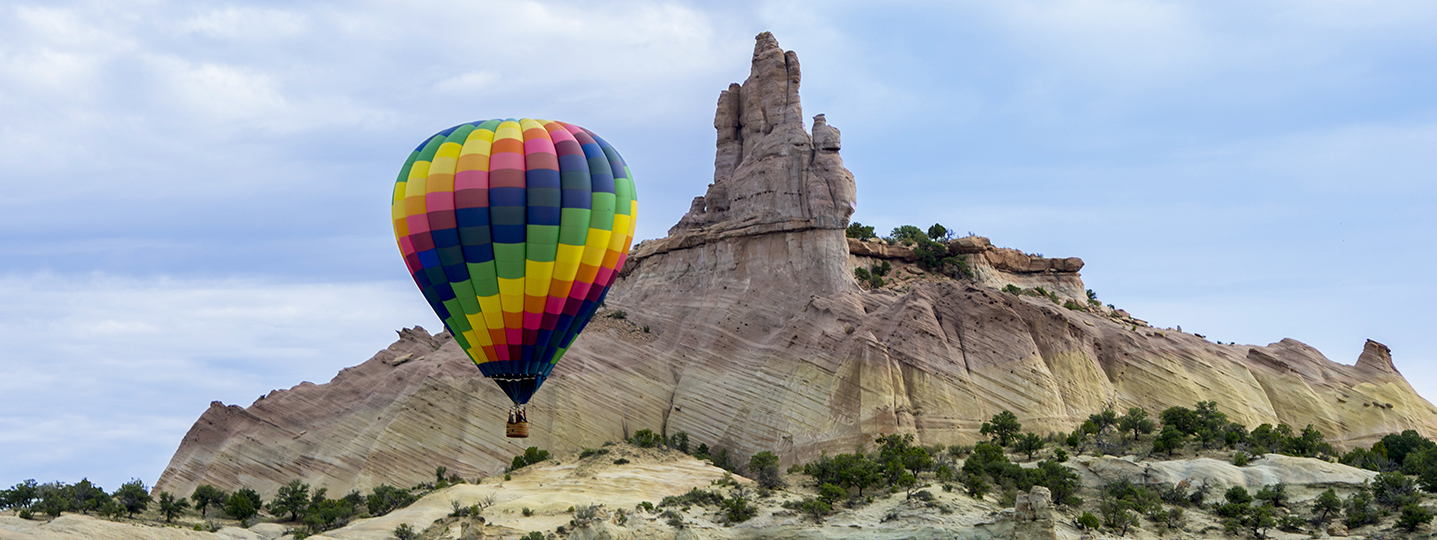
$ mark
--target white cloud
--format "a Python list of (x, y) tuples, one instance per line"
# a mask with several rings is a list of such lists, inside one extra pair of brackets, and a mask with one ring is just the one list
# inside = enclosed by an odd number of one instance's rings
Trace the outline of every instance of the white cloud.
[(84, 475), (111, 487), (135, 475), (153, 483), (183, 434), (212, 400), (244, 405), (275, 388), (287, 388), (303, 381), (326, 382), (341, 368), (357, 364), (389, 344), (398, 328), (420, 324), (436, 332), (440, 327), (411, 283), (290, 283), (259, 279), (214, 279), (126, 278), (100, 274), (72, 276), (38, 274), (0, 276), (0, 341), (8, 344), (0, 364), (0, 453), (0, 484), (49, 473), (74, 482)]
[(153, 65), (166, 94), (173, 96), (175, 105), (189, 108), (189, 118), (203, 118), (203, 124), (218, 125), (239, 120), (267, 122), (282, 119), (290, 106), (280, 89), (271, 76), (246, 67), (209, 63), (196, 63), (173, 57), (160, 57), (153, 60)]
[(210, 9), (179, 21), (173, 26), (179, 33), (195, 33), (211, 38), (239, 41), (252, 41), (297, 36), (310, 29), (307, 16), (301, 13), (269, 8), (257, 8), (230, 5), (217, 9)]

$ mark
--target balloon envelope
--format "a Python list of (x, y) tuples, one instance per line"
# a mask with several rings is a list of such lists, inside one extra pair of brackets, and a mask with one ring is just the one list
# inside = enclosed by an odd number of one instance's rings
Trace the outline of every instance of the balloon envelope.
[(613, 147), (589, 130), (563, 122), (527, 119), (497, 119), (458, 125), (428, 138), (413, 151), (398, 175), (392, 198), (392, 216), (396, 239), (406, 264), (419, 289), (454, 338), (485, 375), (495, 380), (516, 405), (526, 404), (594, 314), (623, 265), (633, 238), (637, 205), (632, 177), (624, 161)]

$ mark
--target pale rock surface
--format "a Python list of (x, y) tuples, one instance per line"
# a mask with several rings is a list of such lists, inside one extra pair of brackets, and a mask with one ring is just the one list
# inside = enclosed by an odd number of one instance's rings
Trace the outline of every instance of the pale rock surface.
[[(394, 345), (325, 384), (277, 390), (248, 407), (213, 405), (188, 432), (155, 489), (187, 494), (202, 482), (228, 490), (247, 484), (267, 495), (295, 477), (337, 494), (385, 483), (406, 486), (431, 479), (437, 465), (468, 478), (500, 470), (529, 445), (562, 454), (616, 440), (638, 429), (689, 433), (694, 441), (725, 448), (741, 459), (763, 450), (776, 451), (784, 465), (872, 443), (878, 434), (909, 433), (921, 444), (972, 444), (983, 421), (1006, 408), (1033, 432), (1068, 431), (1102, 408), (1143, 407), (1151, 412), (1212, 399), (1231, 420), (1254, 427), (1261, 423), (1314, 424), (1339, 448), (1368, 443), (1405, 428), (1437, 436), (1437, 411), (1394, 370), (1386, 347), (1371, 342), (1357, 365), (1341, 365), (1290, 338), (1267, 346), (1220, 345), (1183, 332), (1154, 330), (1130, 320), (1062, 308), (1043, 298), (1010, 295), (997, 288), (1001, 276), (1070, 277), (1061, 294), (1082, 299), (1082, 286), (1073, 262), (1044, 264), (1044, 272), (981, 277), (985, 256), (968, 255), (980, 277), (972, 281), (915, 280), (898, 288), (864, 292), (855, 281), (844, 226), (853, 206), (853, 181), (838, 157), (839, 136), (824, 122), (815, 122), (815, 136), (807, 135), (800, 119), (797, 58), (766, 34), (758, 37), (749, 79), (719, 97), (715, 183), (668, 237), (637, 245), (607, 299), (609, 308), (628, 312), (623, 325), (601, 315), (578, 340), (529, 407), (533, 438), (515, 441), (502, 435), (507, 398), (476, 369), (447, 335), (406, 329)], [(964, 250), (986, 244), (972, 239)]]
[(26, 520), (11, 516), (0, 516), (0, 540), (275, 540), (283, 534), (283, 527), (271, 524), (246, 529), (235, 527), (226, 527), (214, 533), (197, 531), (176, 527), (156, 527), (114, 522), (87, 515), (73, 514), (64, 514), (50, 521)]
[(1057, 536), (1054, 518), (1052, 495), (1048, 488), (1041, 486), (1034, 486), (1029, 493), (1019, 493), (1015, 502), (1012, 538), (1016, 540), (1056, 540)]
[[(1209, 498), (1219, 498), (1226, 489), (1240, 485), (1253, 493), (1265, 486), (1280, 483), (1317, 489), (1333, 487), (1355, 488), (1376, 476), (1376, 472), (1311, 458), (1294, 457), (1277, 454), (1267, 454), (1254, 460), (1247, 466), (1239, 467), (1227, 462), (1209, 458), (1184, 459), (1164, 461), (1139, 461), (1130, 456), (1121, 458), (1109, 456), (1098, 458), (1087, 456), (1076, 457), (1066, 463), (1077, 471), (1085, 486), (1096, 487), (1112, 481), (1125, 480), (1140, 484), (1164, 484), (1175, 485), (1185, 480), (1194, 486), (1206, 483), (1211, 487)], [(1304, 500), (1316, 494), (1293, 491), (1294, 500)]]

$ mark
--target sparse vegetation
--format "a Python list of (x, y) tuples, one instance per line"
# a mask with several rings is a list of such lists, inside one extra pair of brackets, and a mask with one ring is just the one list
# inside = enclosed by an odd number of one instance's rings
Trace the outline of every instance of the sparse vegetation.
[(167, 491), (160, 493), (159, 502), (159, 509), (164, 518), (167, 523), (173, 522), (175, 518), (183, 514), (190, 507), (189, 500), (182, 498), (178, 499)]
[(768, 489), (775, 489), (783, 487), (785, 483), (778, 469), (778, 457), (770, 451), (761, 451), (750, 458), (749, 467), (750, 472), (756, 475), (756, 481), (761, 488)]
[(642, 448), (653, 448), (662, 446), (666, 443), (663, 437), (649, 429), (641, 429), (628, 439), (627, 442), (634, 446)]
[(258, 493), (252, 489), (244, 486), (230, 494), (224, 505), (225, 514), (244, 523), (258, 514), (259, 510), (263, 508), (263, 503)]
[(418, 533), (407, 523), (402, 523), (393, 530), (393, 535), (399, 540), (412, 540), (418, 537)]
[(135, 479), (130, 482), (123, 484), (112, 496), (115, 502), (122, 508), (128, 517), (132, 518), (136, 512), (141, 512), (147, 509), (149, 504), (153, 501), (142, 481)]
[(400, 508), (407, 507), (418, 499), (410, 490), (406, 490), (381, 483), (365, 500), (366, 508), (372, 516), (381, 516)]
[(1005, 410), (993, 416), (989, 422), (984, 422), (980, 428), (980, 434), (990, 436), (992, 441), (1000, 446), (1005, 447), (1009, 446), (1017, 436), (1022, 426), (1018, 421), (1015, 414), (1010, 411)]
[(857, 222), (853, 222), (848, 225), (845, 232), (847, 237), (860, 240), (864, 240), (877, 237), (873, 226), (865, 226)]
[(518, 470), (530, 465), (540, 463), (549, 459), (551, 454), (546, 450), (541, 450), (533, 446), (527, 448), (523, 454), (515, 456), (511, 462), (510, 471)]
[[(760, 501), (771, 500), (819, 523), (833, 514), (888, 499), (885, 521), (923, 511), (951, 513), (951, 492), (962, 489), (970, 495), (1007, 505), (1036, 485), (1048, 487), (1056, 503), (1073, 507), (1069, 515), (1078, 527), (1123, 537), (1137, 527), (1162, 537), (1173, 530), (1198, 535), (1211, 516), (1233, 534), (1253, 538), (1267, 538), (1273, 529), (1302, 534), (1319, 534), (1336, 519), (1363, 536), (1383, 536), (1388, 528), (1413, 532), (1431, 526), (1433, 511), (1423, 506), (1424, 472), (1437, 469), (1437, 445), (1413, 431), (1389, 435), (1373, 446), (1344, 453), (1341, 458), (1384, 469), (1361, 488), (1326, 488), (1311, 501), (1292, 502), (1313, 486), (1265, 485), (1251, 493), (1240, 485), (1226, 490), (1215, 504), (1205, 505), (1209, 487), (1184, 480), (1175, 485), (1114, 482), (1084, 492), (1075, 471), (1062, 463), (1072, 453), (1122, 453), (1144, 457), (1150, 444), (1155, 457), (1167, 454), (1230, 457), (1241, 466), (1261, 449), (1329, 457), (1321, 433), (1310, 427), (1296, 433), (1285, 425), (1264, 425), (1250, 432), (1219, 413), (1215, 402), (1200, 402), (1195, 409), (1171, 407), (1153, 419), (1143, 408), (1129, 407), (1124, 415), (1110, 409), (1093, 413), (1073, 433), (1041, 435), (1024, 431), (1017, 414), (1002, 410), (979, 429), (989, 440), (973, 446), (915, 445), (913, 435), (882, 435), (846, 454), (828, 455), (788, 469), (801, 474), (809, 496), (771, 498), (771, 491), (785, 487), (777, 453), (765, 450), (739, 459), (724, 449), (697, 444), (695, 454), (728, 468), (741, 467), (756, 483), (740, 485), (733, 475), (661, 502), (605, 512), (594, 505), (570, 507), (574, 519), (559, 536), (599, 520), (633, 524), (632, 515), (653, 516), (676, 528), (686, 527), (682, 513), (699, 506), (712, 519), (733, 526), (765, 513)], [(0, 492), (0, 508), (12, 509), (24, 520), (92, 510), (111, 519), (130, 518), (153, 524), (178, 522), (185, 529), (217, 530), (220, 526), (203, 519), (214, 506), (247, 527), (266, 509), (265, 520), (301, 523), (290, 531), (297, 539), (342, 526), (357, 516), (380, 516), (411, 503), (426, 491), (464, 480), (437, 466), (434, 481), (409, 490), (382, 485), (367, 496), (354, 492), (335, 500), (297, 479), (279, 487), (267, 505), (248, 487), (229, 495), (211, 485), (198, 486), (187, 499), (163, 491), (148, 502), (145, 485), (136, 480), (109, 494), (85, 480), (75, 484), (23, 482)], [(639, 447), (689, 450), (690, 436), (680, 432), (668, 437), (641, 429), (627, 440)], [(465, 506), (453, 500), (451, 518), (478, 516), (494, 499)], [(531, 447), (515, 459), (515, 470), (549, 458), (548, 453)], [(612, 445), (581, 450), (579, 459), (613, 456)], [(200, 523), (185, 521), (191, 507), (198, 512)], [(533, 508), (523, 508), (524, 517), (539, 515)], [(1014, 462), (1039, 460), (1035, 467)], [(410, 527), (411, 539), (421, 536)]]
[(224, 503), (228, 496), (224, 491), (220, 490), (209, 484), (202, 484), (195, 489), (190, 498), (196, 508), (203, 517), (210, 506), (221, 507)]
[(1396, 526), (1409, 532), (1413, 532), (1418, 528), (1429, 524), (1433, 519), (1432, 513), (1427, 509), (1414, 502), (1404, 506)]

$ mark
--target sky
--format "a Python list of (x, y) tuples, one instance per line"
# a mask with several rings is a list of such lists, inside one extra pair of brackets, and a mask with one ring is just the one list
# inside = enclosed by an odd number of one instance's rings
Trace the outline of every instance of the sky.
[(135, 0), (19, 2), (0, 6), (0, 270), (0, 483), (91, 480), (110, 490), (135, 477), (153, 485), (191, 424), (213, 401), (246, 406), (270, 390), (326, 380), (387, 346), (403, 326), (441, 327), (410, 281), (393, 241), (388, 202), (394, 177), (413, 146), (436, 131), (477, 118), (558, 118), (596, 130), (625, 154), (639, 184), (639, 239), (662, 237), (713, 178), (713, 111), (719, 91), (747, 77), (754, 36), (767, 29), (802, 60), (805, 114), (822, 114), (843, 133), (843, 158), (859, 184), (858, 221), (884, 232), (902, 224), (937, 224), (1047, 257), (1082, 256), (1084, 280), (1102, 299), (1160, 327), (1180, 326), (1214, 340), (1264, 345), (1289, 336), (1316, 347), (1334, 361), (1352, 364), (1369, 338), (1391, 346), (1396, 365), (1425, 397), (1437, 396), (1437, 341), (1433, 332), (1437, 165), (1437, 4), (1426, 0), (1230, 1), (1031, 0), (908, 2), (459, 1), (243, 2)]

